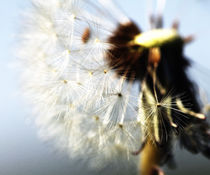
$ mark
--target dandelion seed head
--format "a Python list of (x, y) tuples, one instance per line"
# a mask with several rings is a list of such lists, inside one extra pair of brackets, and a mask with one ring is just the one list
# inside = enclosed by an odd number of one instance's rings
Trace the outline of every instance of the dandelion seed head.
[[(83, 158), (92, 166), (99, 168), (105, 168), (108, 163), (118, 164), (120, 160), (134, 164), (137, 158), (131, 154), (136, 152), (146, 140), (155, 144), (163, 146), (167, 152), (171, 153), (171, 144), (175, 136), (180, 136), (183, 144), (188, 150), (192, 149), (184, 140), (189, 127), (190, 132), (199, 126), (190, 126), (198, 119), (199, 121), (205, 119), (204, 115), (200, 113), (200, 107), (194, 93), (195, 89), (192, 83), (187, 76), (185, 70), (189, 66), (189, 62), (183, 55), (183, 48), (188, 40), (179, 36), (176, 25), (170, 29), (162, 29), (162, 21), (158, 18), (154, 24), (156, 28), (146, 32), (142, 32), (133, 21), (132, 21), (117, 8), (111, 0), (53, 0), (49, 2), (38, 0), (32, 0), (32, 9), (24, 13), (23, 31), (20, 35), (21, 41), (18, 53), (22, 66), (23, 92), (32, 104), (36, 118), (36, 123), (40, 129), (40, 136), (45, 140), (54, 140), (57, 147), (68, 152), (71, 158)], [(185, 92), (192, 108), (188, 108), (188, 103), (179, 96)], [(159, 16), (163, 9), (158, 7)], [(159, 1), (162, 7), (166, 1)], [(203, 124), (204, 132), (208, 129)], [(208, 144), (203, 147), (207, 148)]]
[(112, 44), (108, 42), (108, 38), (118, 23), (122, 23), (130, 21), (109, 1), (100, 1), (96, 3), (95, 1), (71, 0), (62, 0), (64, 1), (52, 0), (51, 3), (38, 0), (32, 0), (33, 8), (24, 14), (24, 26), (23, 31), (20, 35), (21, 41), (19, 52), (23, 69), (22, 74), (24, 94), (30, 101), (34, 107), (34, 112), (37, 117), (36, 122), (40, 129), (40, 136), (45, 140), (55, 140), (55, 144), (61, 149), (67, 150), (71, 157), (77, 157), (84, 156), (88, 159), (94, 157), (93, 165), (98, 161), (101, 167), (107, 166), (103, 162), (111, 162), (114, 156), (118, 162), (120, 160), (116, 157), (122, 156), (132, 159), (137, 159), (130, 156), (130, 152), (137, 150), (141, 143), (140, 125), (136, 123), (138, 112), (138, 90), (137, 86), (126, 81), (125, 77), (119, 77), (108, 63), (105, 56)]

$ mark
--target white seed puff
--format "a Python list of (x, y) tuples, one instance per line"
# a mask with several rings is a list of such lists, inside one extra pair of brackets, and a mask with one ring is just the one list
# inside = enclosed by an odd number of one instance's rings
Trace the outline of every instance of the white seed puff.
[[(173, 163), (173, 144), (175, 140), (179, 141), (181, 146), (193, 153), (201, 153), (210, 159), (210, 144), (209, 123), (205, 120), (208, 109), (204, 104), (205, 109), (203, 114), (197, 87), (188, 74), (187, 69), (190, 65), (191, 61), (185, 57), (183, 50), (186, 44), (191, 40), (193, 36), (183, 37), (179, 35), (178, 27), (175, 22), (170, 29), (164, 29), (162, 13), (165, 5), (165, 0), (157, 0), (157, 14), (150, 14), (151, 30), (142, 32), (135, 23), (123, 14), (114, 4), (114, 0), (31, 0), (31, 8), (23, 14), (22, 30), (19, 34), (20, 40), (17, 54), (21, 63), (22, 91), (27, 99), (31, 104), (35, 117), (35, 122), (39, 128), (39, 133), (42, 139), (55, 142), (56, 147), (67, 152), (72, 159), (81, 160), (97, 169), (103, 170), (108, 167), (118, 168), (123, 162), (123, 168), (127, 168), (130, 175), (137, 169), (137, 156), (149, 143), (157, 147), (161, 156), (160, 165)], [(123, 173), (129, 174), (124, 170)]]
[(37, 117), (36, 122), (40, 129), (40, 134), (44, 139), (49, 140), (53, 139), (58, 147), (67, 150), (71, 157), (76, 157), (81, 156), (87, 159), (96, 160), (98, 167), (106, 165), (106, 162), (113, 161), (118, 154), (128, 160), (136, 159), (130, 153), (139, 149), (141, 144), (139, 114), (138, 109), (139, 85), (134, 83), (129, 83), (123, 76), (119, 77), (108, 64), (104, 57), (111, 45), (106, 41), (119, 23), (126, 23), (130, 20), (120, 12), (114, 5), (111, 0), (52, 0), (48, 1), (38, 0), (32, 0), (32, 8), (28, 11), (24, 13), (23, 31), (20, 35), (21, 39), (21, 43), (18, 50), (22, 68), (22, 81), (23, 91), (32, 104)]

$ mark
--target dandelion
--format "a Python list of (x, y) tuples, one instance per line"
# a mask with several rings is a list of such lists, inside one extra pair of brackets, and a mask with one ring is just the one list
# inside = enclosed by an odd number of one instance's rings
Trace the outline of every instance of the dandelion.
[[(58, 147), (67, 150), (72, 158), (82, 157), (87, 159), (94, 168), (103, 168), (111, 162), (119, 163), (119, 157), (127, 163), (135, 164), (139, 153), (141, 157), (140, 171), (142, 175), (163, 174), (159, 167), (172, 161), (172, 151), (174, 140), (179, 139), (182, 146), (194, 153), (201, 153), (210, 158), (210, 141), (209, 126), (202, 111), (197, 95), (197, 89), (186, 73), (190, 63), (183, 53), (184, 46), (191, 41), (192, 37), (183, 37), (179, 35), (177, 22), (169, 29), (163, 29), (163, 22), (161, 14), (151, 17), (151, 30), (142, 32), (137, 25), (120, 11), (111, 0), (54, 0), (48, 1), (32, 0), (33, 8), (25, 14), (24, 29), (21, 35), (22, 40), (18, 54), (22, 62), (23, 87), (25, 95), (30, 99), (37, 117), (36, 123), (40, 128), (40, 133), (43, 138), (48, 140), (53, 139)], [(164, 6), (164, 1), (159, 1), (160, 9)]]

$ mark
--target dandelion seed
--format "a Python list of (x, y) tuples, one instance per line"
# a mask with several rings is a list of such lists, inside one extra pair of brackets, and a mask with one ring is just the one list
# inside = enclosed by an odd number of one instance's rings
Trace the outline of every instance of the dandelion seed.
[(91, 33), (89, 28), (86, 28), (84, 31), (83, 36), (82, 34), (82, 39), (83, 43), (87, 43), (90, 38)]

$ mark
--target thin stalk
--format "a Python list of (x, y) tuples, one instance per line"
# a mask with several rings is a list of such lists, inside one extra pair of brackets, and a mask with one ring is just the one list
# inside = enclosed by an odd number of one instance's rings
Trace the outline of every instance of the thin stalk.
[(146, 145), (145, 146), (140, 155), (140, 175), (163, 175), (164, 173), (159, 169), (159, 165), (161, 160), (162, 154), (161, 149), (160, 149), (151, 141), (147, 141)]

